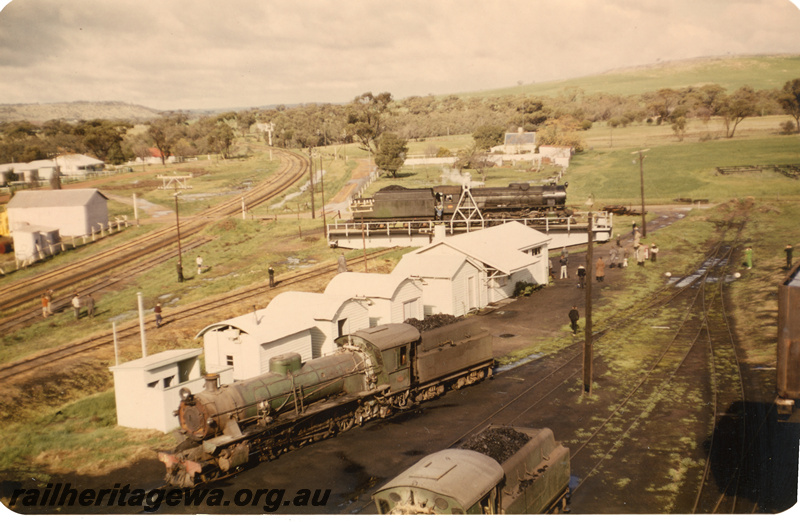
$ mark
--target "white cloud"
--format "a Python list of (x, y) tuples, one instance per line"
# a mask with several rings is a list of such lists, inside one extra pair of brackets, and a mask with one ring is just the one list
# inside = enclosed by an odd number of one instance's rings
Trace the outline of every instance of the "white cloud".
[(228, 107), (319, 101), (342, 102), (366, 91), (390, 91), (397, 97), (473, 90), (590, 74), (617, 67), (707, 55), (800, 52), (800, 11), (786, 0), (544, 0), (507, 0), (491, 2), (472, 0), (345, 0), (337, 3), (324, 0), (236, 0), (229, 2), (204, 0), (13, 0), (0, 14), (0, 103), (88, 100), (122, 100), (162, 109)]

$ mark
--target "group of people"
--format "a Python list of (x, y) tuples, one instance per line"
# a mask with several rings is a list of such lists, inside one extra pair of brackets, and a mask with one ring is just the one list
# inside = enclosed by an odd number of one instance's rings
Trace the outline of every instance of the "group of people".
[(87, 306), (87, 317), (94, 317), (95, 313), (95, 301), (91, 293), (87, 294), (84, 296), (76, 292), (73, 295), (71, 302), (76, 320), (81, 318), (81, 310), (83, 306)]
[[(95, 301), (91, 293), (84, 295), (74, 292), (70, 301), (70, 304), (74, 312), (75, 319), (80, 319), (81, 315), (81, 309), (85, 306), (87, 309), (87, 317), (94, 317), (95, 313)], [(42, 314), (44, 318), (54, 315), (53, 308), (54, 293), (52, 289), (48, 289), (41, 297)]]

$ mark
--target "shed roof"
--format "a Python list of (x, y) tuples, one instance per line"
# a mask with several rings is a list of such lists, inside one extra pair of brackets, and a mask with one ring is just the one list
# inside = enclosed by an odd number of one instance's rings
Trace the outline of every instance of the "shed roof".
[(34, 168), (53, 168), (58, 167), (57, 163), (52, 160), (34, 160), (36, 161), (29, 162), (28, 165)]
[(104, 165), (104, 161), (81, 154), (67, 154), (65, 155), (61, 155), (56, 157), (55, 161), (57, 165), (73, 168)]
[(453, 278), (458, 270), (466, 263), (474, 264), (466, 255), (456, 252), (448, 255), (443, 252), (440, 256), (432, 253), (424, 256), (418, 255), (421, 251), (416, 251), (404, 255), (394, 269), (393, 272), (407, 277), (414, 276), (433, 278), (449, 279)]
[(185, 349), (169, 350), (145, 357), (129, 361), (109, 368), (111, 370), (132, 370), (139, 369), (149, 371), (171, 364), (194, 357), (197, 357), (204, 352), (202, 348), (195, 348), (193, 349)]
[(389, 298), (393, 297), (398, 288), (407, 278), (407, 277), (398, 273), (386, 274), (372, 273), (344, 272), (335, 276), (329, 283), (324, 292), (325, 295), (340, 296), (359, 296), (390, 299)]
[(28, 190), (17, 192), (9, 202), (6, 208), (39, 208), (62, 207), (86, 206), (91, 199), (97, 195), (105, 199), (109, 199), (96, 189), (64, 189), (62, 190)]
[(18, 224), (14, 227), (14, 234), (21, 233), (31, 234), (36, 233), (41, 233), (45, 234), (48, 233), (59, 232), (59, 228), (54, 228), (51, 226), (47, 226), (33, 225), (26, 223)]
[(313, 328), (313, 321), (305, 314), (299, 313), (295, 310), (277, 309), (271, 311), (268, 306), (266, 309), (259, 310), (237, 317), (218, 322), (207, 326), (197, 333), (195, 338), (201, 337), (209, 331), (230, 328), (235, 328), (258, 339), (261, 344), (270, 342)]
[(434, 492), (457, 500), (461, 506), (467, 508), (473, 505), (488, 491), (504, 477), (503, 469), (494, 459), (472, 450), (456, 449), (447, 449), (432, 454), (425, 457), (379, 489), (377, 493), (394, 488), (416, 488)]
[(548, 236), (521, 223), (514, 221), (464, 234), (449, 237), (441, 242), (419, 249), (415, 254), (440, 251), (445, 247), (449, 247), (463, 254), (479, 261), (506, 274), (510, 274), (531, 264), (533, 260), (529, 254), (523, 254), (523, 250), (545, 246), (551, 240)]
[(288, 291), (280, 294), (271, 301), (266, 309), (267, 315), (284, 315), (288, 317), (294, 315), (305, 315), (316, 320), (332, 320), (344, 304), (352, 298), (308, 292)]

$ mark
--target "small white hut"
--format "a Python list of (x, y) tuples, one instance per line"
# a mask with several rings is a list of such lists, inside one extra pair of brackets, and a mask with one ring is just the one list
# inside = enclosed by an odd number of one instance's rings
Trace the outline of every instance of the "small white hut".
[(193, 394), (202, 391), (205, 380), (201, 377), (199, 359), (202, 349), (183, 349), (181, 350), (170, 350), (120, 364), (109, 368), (113, 374), (118, 425), (128, 427), (159, 430), (165, 433), (178, 427), (179, 423), (173, 412), (177, 410), (180, 403), (180, 390), (185, 387), (189, 389)]
[(37, 227), (23, 225), (16, 228), (11, 232), (13, 242), (14, 242), (15, 260), (24, 266), (46, 258), (61, 251), (61, 241), (58, 229)]

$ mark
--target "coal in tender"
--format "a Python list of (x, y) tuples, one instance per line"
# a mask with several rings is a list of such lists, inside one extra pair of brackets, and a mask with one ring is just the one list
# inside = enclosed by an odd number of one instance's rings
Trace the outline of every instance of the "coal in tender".
[(412, 318), (406, 320), (405, 323), (415, 327), (421, 332), (432, 330), (444, 326), (458, 322), (462, 320), (462, 318), (447, 314), (434, 314), (426, 317), (424, 320), (420, 320)]
[(507, 427), (494, 427), (483, 431), (475, 435), (460, 445), (461, 448), (475, 451), (491, 457), (499, 463), (502, 463), (522, 448), (531, 439), (528, 435)]

